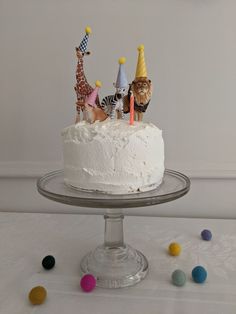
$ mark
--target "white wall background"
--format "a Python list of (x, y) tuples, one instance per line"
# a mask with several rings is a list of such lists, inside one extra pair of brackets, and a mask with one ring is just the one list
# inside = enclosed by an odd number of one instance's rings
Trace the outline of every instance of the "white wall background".
[(45, 200), (36, 193), (35, 178), (48, 171), (61, 168), (62, 154), (60, 132), (62, 128), (74, 122), (75, 112), (75, 95), (74, 91), (76, 59), (74, 49), (80, 42), (84, 34), (85, 25), (90, 25), (93, 32), (89, 41), (89, 49), (93, 54), (85, 59), (85, 69), (88, 80), (91, 84), (99, 78), (102, 82), (101, 97), (113, 91), (112, 83), (116, 78), (118, 67), (117, 59), (121, 56), (127, 56), (126, 71), (130, 82), (134, 77), (137, 58), (137, 46), (142, 42), (145, 46), (145, 52), (148, 74), (154, 84), (154, 95), (144, 120), (153, 122), (163, 129), (166, 151), (166, 167), (184, 172), (191, 177), (192, 183), (191, 193), (177, 202), (158, 206), (159, 215), (219, 217), (236, 217), (236, 73), (236, 0), (103, 0), (97, 1), (67, 0), (0, 0), (0, 103), (1, 107), (0, 126), (0, 210), (40, 210), (45, 211), (49, 208), (64, 206)]

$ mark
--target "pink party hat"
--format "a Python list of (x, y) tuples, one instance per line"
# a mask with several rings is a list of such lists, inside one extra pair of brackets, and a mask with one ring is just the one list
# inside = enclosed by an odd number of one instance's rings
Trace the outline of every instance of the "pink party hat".
[(102, 85), (100, 81), (96, 81), (95, 84), (96, 87), (95, 88), (89, 96), (87, 97), (86, 102), (87, 103), (92, 106), (95, 107), (96, 105), (96, 103), (95, 103), (98, 93), (98, 91), (101, 86)]

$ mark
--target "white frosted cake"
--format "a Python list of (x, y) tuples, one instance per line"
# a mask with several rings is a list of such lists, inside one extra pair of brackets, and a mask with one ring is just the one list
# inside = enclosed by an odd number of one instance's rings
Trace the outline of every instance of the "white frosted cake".
[(74, 187), (81, 189), (117, 194), (135, 193), (136, 192), (152, 190), (161, 184), (164, 172), (164, 144), (161, 130), (151, 123), (135, 122), (131, 126), (127, 120), (113, 120), (109, 119), (101, 122), (97, 121), (93, 124), (83, 121), (65, 128), (62, 132), (63, 142), (64, 168), (64, 175), (65, 183)]
[[(102, 84), (97, 79), (94, 89), (90, 86), (84, 73), (84, 56), (90, 53), (87, 50), (88, 39), (92, 29), (86, 26), (85, 35), (76, 51), (76, 55), (78, 59), (76, 70), (76, 81), (75, 90), (77, 99), (76, 104), (76, 123), (62, 130), (64, 165), (64, 180), (67, 185), (80, 189), (115, 194), (137, 193), (154, 189), (161, 184), (164, 173), (164, 144), (161, 130), (151, 123), (142, 122), (144, 114), (148, 107), (151, 99), (153, 87), (147, 72), (143, 45), (138, 46), (138, 59), (134, 79), (130, 84), (126, 76), (125, 69), (126, 58), (122, 57), (118, 59), (119, 66), (116, 81), (113, 85), (115, 89), (112, 94), (105, 96), (100, 103), (99, 96), (99, 91)], [(129, 120), (125, 119), (127, 114)]]

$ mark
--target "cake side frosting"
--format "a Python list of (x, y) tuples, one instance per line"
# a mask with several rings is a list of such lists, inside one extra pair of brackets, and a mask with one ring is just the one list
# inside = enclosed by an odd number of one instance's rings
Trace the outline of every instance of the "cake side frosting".
[(75, 187), (88, 190), (96, 190), (104, 192), (117, 194), (151, 190), (157, 187), (161, 183), (164, 172), (164, 144), (161, 130), (151, 123), (135, 122), (131, 127), (128, 121), (122, 120), (112, 120), (108, 119), (102, 122), (96, 122), (92, 124), (83, 121), (65, 128), (62, 132), (63, 142), (64, 168), (64, 175), (66, 183)]

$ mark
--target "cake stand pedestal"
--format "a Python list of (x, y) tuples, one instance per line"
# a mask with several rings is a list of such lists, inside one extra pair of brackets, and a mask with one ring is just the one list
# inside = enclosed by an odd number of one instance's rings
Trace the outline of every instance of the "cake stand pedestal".
[(146, 275), (148, 271), (148, 262), (146, 258), (142, 253), (128, 245), (124, 241), (123, 229), (124, 209), (130, 209), (130, 215), (133, 207), (143, 207), (162, 203), (172, 201), (181, 197), (189, 191), (190, 187), (190, 179), (183, 174), (172, 170), (165, 170), (165, 172), (162, 184), (156, 189), (148, 192), (120, 195), (108, 194), (75, 189), (64, 184), (64, 178), (63, 171), (61, 170), (49, 173), (42, 177), (37, 182), (37, 187), (40, 194), (54, 201), (66, 204), (87, 207), (100, 208), (99, 214), (103, 214), (105, 219), (105, 227), (104, 244), (98, 246), (95, 250), (88, 253), (81, 261), (80, 266), (82, 275), (88, 273), (93, 274), (97, 280), (97, 286), (105, 288), (120, 288), (134, 285), (143, 279)]

